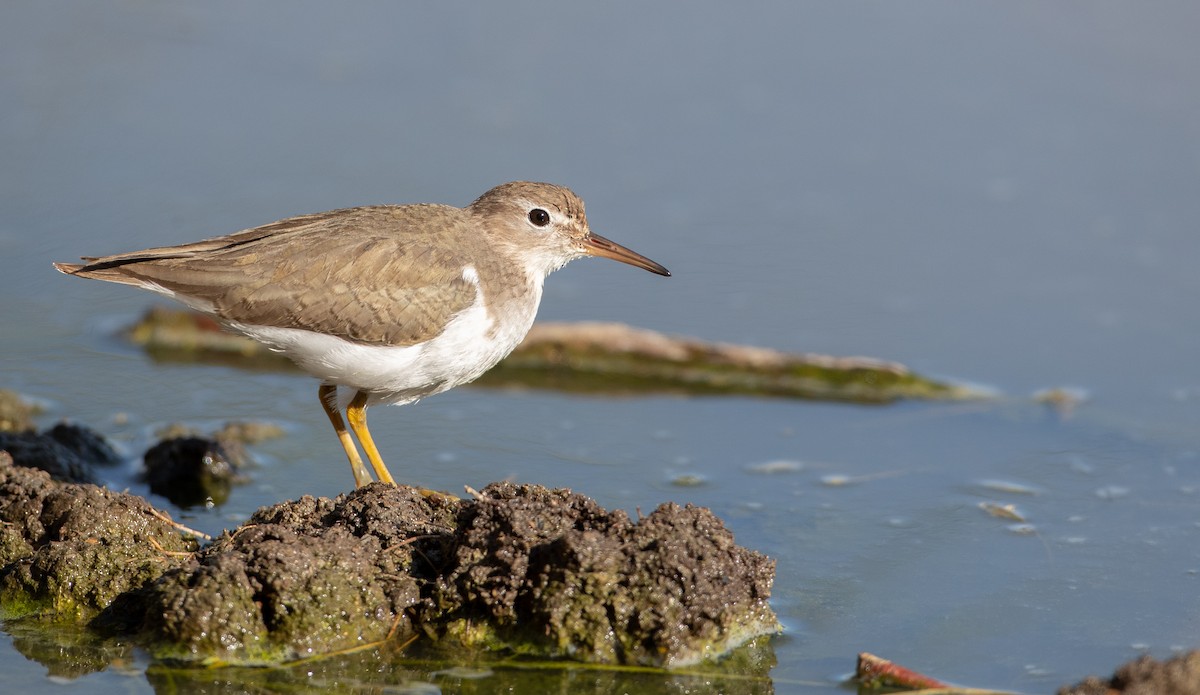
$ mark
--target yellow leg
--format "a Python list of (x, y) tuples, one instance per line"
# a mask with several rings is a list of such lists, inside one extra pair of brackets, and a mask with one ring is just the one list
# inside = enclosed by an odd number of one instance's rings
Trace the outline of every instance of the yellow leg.
[(365, 415), (368, 393), (364, 391), (359, 391), (350, 403), (347, 409), (347, 418), (351, 428), (361, 444), (365, 453), (373, 468), (379, 481), (394, 484), (394, 480), (383, 461), (377, 449), (369, 432)]
[(333, 426), (349, 460), (355, 479), (357, 487), (362, 487), (371, 483), (372, 479), (361, 459), (357, 449), (345, 425), (338, 408), (336, 386), (326, 384), (322, 384), (319, 389), (319, 395), (322, 406)]

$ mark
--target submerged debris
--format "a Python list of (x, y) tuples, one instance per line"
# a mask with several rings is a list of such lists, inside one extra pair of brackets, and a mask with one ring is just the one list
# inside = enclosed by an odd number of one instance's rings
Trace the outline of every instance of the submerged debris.
[(979, 503), (979, 508), (993, 517), (1000, 519), (1019, 522), (1023, 522), (1027, 520), (1022, 513), (1018, 510), (1014, 504), (1003, 504), (994, 502), (984, 501)]
[(1083, 388), (1064, 386), (1039, 390), (1032, 395), (1033, 401), (1044, 405), (1063, 419), (1069, 419), (1079, 407), (1088, 401), (1090, 397), (1088, 390)]
[(858, 657), (855, 677), (861, 688), (873, 690), (884, 688), (905, 690), (938, 689), (947, 688), (946, 684), (935, 679), (870, 653), (862, 652)]

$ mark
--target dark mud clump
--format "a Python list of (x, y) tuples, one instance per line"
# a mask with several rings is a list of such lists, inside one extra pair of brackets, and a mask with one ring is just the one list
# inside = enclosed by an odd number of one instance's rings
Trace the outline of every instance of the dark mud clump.
[(282, 428), (269, 423), (233, 421), (210, 433), (203, 433), (181, 424), (170, 425), (157, 433), (160, 441), (143, 455), (144, 472), (143, 479), (153, 493), (164, 496), (173, 503), (184, 508), (203, 505), (220, 505), (226, 501), (234, 485), (243, 484), (247, 480), (243, 473), (253, 462), (244, 445), (282, 436)]
[(728, 531), (707, 510), (666, 504), (636, 525), (622, 512), (606, 512), (588, 498), (565, 491), (506, 484), (489, 485), (475, 502), (426, 495), (412, 488), (376, 484), (333, 500), (306, 498), (260, 510), (245, 526), (218, 539), (186, 565), (169, 571), (147, 591), (144, 628), (159, 659), (270, 663), (348, 649), (388, 639), (431, 638), (440, 645), (605, 663), (679, 666), (718, 656), (753, 637), (779, 630), (767, 603), (774, 563), (760, 555), (737, 547)]
[(1193, 695), (1200, 692), (1200, 651), (1192, 651), (1161, 662), (1148, 656), (1143, 656), (1118, 668), (1111, 678), (1105, 679), (1090, 677), (1075, 685), (1062, 688), (1058, 691), (1059, 695), (1114, 695), (1119, 693), (1126, 695)]
[(271, 664), (413, 639), (436, 650), (496, 650), (505, 654), (571, 658), (588, 662), (675, 667), (717, 657), (751, 638), (780, 629), (767, 601), (775, 567), (770, 559), (737, 546), (724, 526), (707, 510), (666, 504), (635, 523), (622, 511), (608, 512), (583, 495), (533, 486), (493, 484), (468, 501), (407, 487), (375, 484), (334, 499), (307, 497), (261, 509), (245, 524), (200, 549), (190, 535), (140, 498), (88, 485), (56, 483), (44, 472), (16, 466), (0, 451), (0, 608), (6, 618), (35, 616), (90, 625), (106, 634), (130, 636), (163, 662), (219, 664)]
[(8, 618), (36, 615), (58, 620), (87, 621), (120, 597), (149, 583), (198, 547), (195, 541), (185, 536), (163, 515), (142, 498), (85, 484), (59, 484), (43, 471), (13, 465), (10, 455), (0, 451), (0, 608)]
[(683, 666), (720, 655), (750, 638), (778, 630), (778, 624), (767, 603), (774, 570), (773, 560), (735, 545), (732, 535), (708, 509), (666, 503), (635, 524), (621, 511), (607, 512), (589, 498), (568, 491), (494, 483), (463, 513), (449, 569), (438, 581), (437, 606), (442, 613), (436, 624), (442, 634), (463, 642), (599, 663)]
[(451, 529), (455, 511), (408, 488), (378, 485), (337, 500), (306, 498), (261, 509), (242, 527), (217, 539), (183, 567), (170, 571), (147, 590), (143, 630), (153, 654), (164, 660), (245, 663), (273, 663), (359, 647), (397, 635), (414, 634), (408, 611), (422, 599), (418, 578), (412, 573), (413, 565), (424, 561), (416, 552)]
[(220, 504), (225, 503), (238, 476), (237, 457), (231, 454), (219, 439), (192, 436), (163, 439), (144, 454), (145, 478), (151, 492), (162, 495), (177, 505), (184, 508), (211, 503)]
[(40, 433), (31, 429), (17, 432), (0, 432), (0, 451), (8, 451), (16, 465), (43, 470), (49, 473), (54, 480), (63, 482), (96, 483), (92, 471), (92, 466), (114, 466), (121, 462), (120, 457), (101, 436), (82, 426), (66, 423), (61, 423)]

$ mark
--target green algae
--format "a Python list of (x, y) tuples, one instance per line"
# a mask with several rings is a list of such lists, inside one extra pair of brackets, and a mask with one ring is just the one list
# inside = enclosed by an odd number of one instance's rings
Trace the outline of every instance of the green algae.
[(804, 353), (789, 353), (757, 347), (704, 341), (695, 338), (677, 337), (611, 323), (537, 325), (524, 345), (500, 366), (500, 370), (541, 370), (560, 375), (575, 374), (593, 378), (612, 376), (625, 377), (624, 386), (702, 394), (755, 395), (872, 403), (888, 402), (902, 398), (957, 399), (980, 397), (982, 392), (966, 386), (937, 381), (916, 374), (899, 364), (866, 357), (841, 357)]
[(41, 412), (41, 407), (24, 399), (17, 392), (7, 389), (0, 389), (0, 432), (21, 432), (33, 429), (33, 418)]
[(180, 533), (167, 516), (141, 498), (85, 484), (56, 483), (43, 471), (14, 466), (6, 453), (0, 451), (0, 522), (4, 522), (0, 544), (5, 562), (0, 568), (0, 613), (7, 619), (36, 615), (56, 621), (86, 622), (98, 616), (120, 597), (143, 586), (180, 562), (198, 546), (193, 538)]

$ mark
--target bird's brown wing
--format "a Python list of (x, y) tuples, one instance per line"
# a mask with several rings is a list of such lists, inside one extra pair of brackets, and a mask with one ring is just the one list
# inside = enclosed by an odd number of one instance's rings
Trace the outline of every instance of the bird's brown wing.
[(422, 342), (436, 336), (451, 317), (474, 303), (478, 288), (463, 277), (464, 260), (444, 241), (451, 230), (465, 223), (460, 209), (435, 204), (344, 209), (292, 218), (230, 235), (178, 246), (87, 259), (84, 265), (55, 264), (66, 273), (167, 292), (226, 321), (310, 330), (368, 344), (404, 346)]

